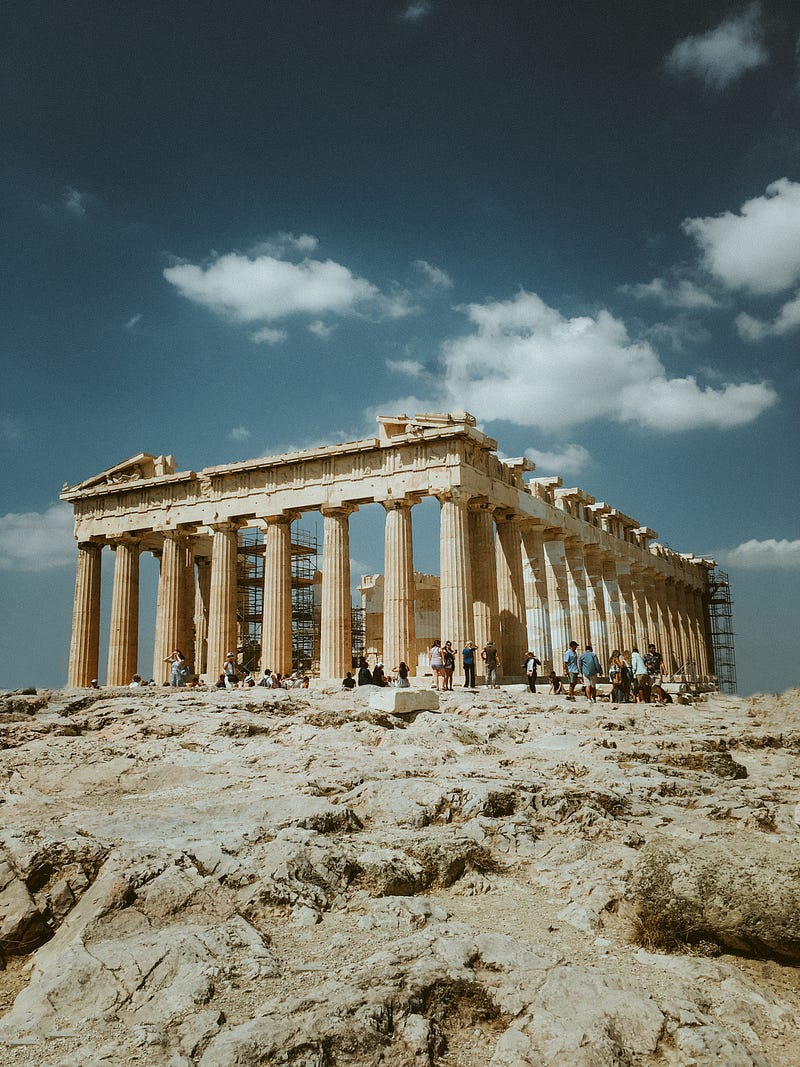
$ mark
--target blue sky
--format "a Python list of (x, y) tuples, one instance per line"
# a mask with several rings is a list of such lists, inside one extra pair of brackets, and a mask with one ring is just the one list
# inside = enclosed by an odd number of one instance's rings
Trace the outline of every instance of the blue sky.
[[(2, 32), (0, 340), (5, 387), (0, 405), (0, 685), (64, 684), (76, 553), (58, 491), (140, 451), (175, 454), (181, 470), (372, 434), (376, 412), (470, 409), (507, 455), (529, 454), (541, 475), (555, 473), (649, 525), (675, 550), (714, 555), (732, 577), (739, 691), (778, 690), (793, 684), (800, 576), (798, 409), (800, 405), (800, 10), (795, 3), (502, 2), (292, 0), (122, 5), (25, 2), (4, 5)], [(381, 520), (374, 507), (352, 521), (354, 569), (382, 570)], [(435, 508), (415, 510), (415, 564), (437, 570)], [(152, 629), (153, 561), (144, 565), (143, 636)]]

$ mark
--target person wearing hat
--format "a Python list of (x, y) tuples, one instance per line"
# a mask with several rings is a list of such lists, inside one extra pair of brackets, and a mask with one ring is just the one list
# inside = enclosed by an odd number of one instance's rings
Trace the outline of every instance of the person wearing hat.
[(498, 651), (493, 641), (489, 640), (481, 651), (481, 658), (485, 664), (485, 683), (487, 687), (495, 688), (499, 688), (497, 681), (497, 668), (501, 663), (501, 659)]
[(226, 688), (234, 688), (238, 681), (235, 656), (234, 652), (227, 652), (223, 666), (223, 672)]

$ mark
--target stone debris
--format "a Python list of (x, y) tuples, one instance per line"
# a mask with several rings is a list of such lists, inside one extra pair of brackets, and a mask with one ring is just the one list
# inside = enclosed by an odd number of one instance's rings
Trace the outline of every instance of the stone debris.
[[(57, 1067), (103, 1063), (174, 1067), (280, 1064), (308, 1067), (685, 1067), (795, 1067), (800, 1060), (800, 917), (797, 776), (800, 693), (744, 701), (708, 696), (692, 707), (588, 706), (580, 716), (564, 699), (503, 690), (437, 694), (414, 689), (394, 691), (405, 703), (374, 694), (304, 691), (275, 702), (270, 694), (149, 691), (16, 695), (0, 724), (0, 1063)], [(14, 702), (36, 699), (33, 712)]]

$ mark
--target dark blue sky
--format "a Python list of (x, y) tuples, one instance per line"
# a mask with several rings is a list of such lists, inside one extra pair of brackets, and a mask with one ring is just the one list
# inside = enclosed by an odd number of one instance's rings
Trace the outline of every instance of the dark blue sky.
[[(141, 450), (173, 453), (186, 469), (371, 433), (375, 411), (470, 409), (509, 455), (530, 450), (541, 474), (557, 473), (657, 529), (673, 549), (717, 554), (733, 580), (740, 689), (779, 688), (794, 683), (788, 637), (796, 630), (800, 571), (798, 444), (800, 293), (800, 13), (795, 3), (339, 2), (290, 0), (258, 3), (7, 3), (0, 13), (1, 137), (0, 343), (6, 388), (0, 411), (4, 477), (0, 491), (0, 685), (64, 681), (75, 554), (57, 491)], [(353, 520), (353, 557), (369, 570), (382, 568), (374, 515)], [(435, 547), (417, 536), (417, 566), (436, 569)]]

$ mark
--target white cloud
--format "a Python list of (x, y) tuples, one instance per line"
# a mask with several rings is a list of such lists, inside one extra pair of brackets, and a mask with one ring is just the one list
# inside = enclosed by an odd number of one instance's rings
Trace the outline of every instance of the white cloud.
[(86, 208), (85, 204), (86, 198), (86, 194), (82, 193), (77, 189), (67, 186), (64, 192), (64, 207), (70, 213), (78, 217), (84, 217), (86, 214)]
[(333, 334), (335, 327), (327, 324), (321, 320), (315, 320), (307, 326), (308, 331), (321, 340), (327, 340)]
[(738, 332), (744, 340), (757, 342), (771, 336), (783, 336), (795, 330), (800, 328), (800, 292), (793, 299), (785, 303), (774, 320), (768, 321), (757, 319), (746, 313), (739, 314), (735, 321)]
[(800, 569), (800, 540), (777, 540), (773, 539), (761, 540), (752, 539), (723, 554), (727, 565), (750, 569), (765, 568)]
[(134, 328), (141, 321), (142, 317), (142, 313), (136, 313), (128, 320), (123, 324), (123, 329), (130, 330)]
[(696, 76), (708, 89), (723, 90), (749, 70), (765, 65), (769, 57), (763, 41), (760, 4), (753, 3), (740, 13), (726, 18), (716, 27), (703, 34), (690, 36), (677, 43), (666, 58), (666, 68), (675, 74)]
[(73, 533), (73, 513), (71, 507), (61, 504), (54, 504), (45, 512), (8, 513), (0, 517), (0, 570), (12, 570), (32, 572), (41, 572), (68, 565), (75, 565), (77, 554)]
[(400, 16), (402, 20), (412, 22), (418, 21), (431, 13), (432, 7), (430, 0), (413, 0), (404, 10)]
[(229, 434), (229, 439), (238, 442), (242, 442), (250, 438), (251, 434), (250, 430), (245, 425), (239, 425), (233, 428), (232, 428)]
[(274, 345), (281, 343), (287, 339), (288, 333), (284, 330), (268, 327), (263, 327), (251, 334), (251, 339), (254, 343)]
[(294, 235), (288, 232), (282, 231), (262, 242), (257, 243), (250, 251), (251, 256), (256, 257), (265, 255), (283, 259), (288, 253), (295, 253), (303, 255), (308, 255), (317, 249), (319, 242), (315, 236), (307, 234)]
[(727, 428), (751, 422), (778, 399), (768, 383), (723, 384), (720, 388), (701, 387), (694, 377), (669, 378), (656, 352), (647, 341), (631, 341), (624, 324), (604, 309), (595, 315), (567, 319), (534, 294), (522, 291), (513, 300), (468, 305), (465, 310), (474, 328), (472, 333), (443, 344), (444, 371), (441, 377), (441, 410), (468, 409), (486, 420), (504, 420), (553, 432), (603, 418), (668, 432), (703, 427)]
[(533, 476), (552, 474), (578, 474), (586, 469), (590, 460), (590, 454), (586, 448), (578, 444), (568, 444), (558, 451), (543, 451), (531, 448), (525, 451), (525, 456), (533, 461), (536, 465), (536, 472)]
[(729, 212), (713, 217), (685, 219), (683, 223), (683, 230), (696, 241), (702, 253), (704, 267), (730, 290), (743, 289), (759, 295), (779, 293), (795, 285), (800, 279), (800, 183), (781, 178), (768, 186), (764, 195), (745, 202), (738, 215)]
[(658, 277), (647, 283), (620, 286), (621, 291), (641, 300), (652, 299), (667, 307), (672, 307), (690, 310), (715, 308), (719, 305), (713, 296), (688, 279), (681, 279), (671, 281)]
[(413, 262), (412, 266), (425, 277), (429, 284), (437, 288), (447, 289), (452, 288), (453, 282), (449, 274), (441, 268), (437, 267), (422, 259), (418, 259)]
[(417, 361), (408, 359), (404, 360), (390, 360), (386, 359), (386, 368), (391, 372), (416, 377), (420, 376), (424, 370), (423, 364)]

